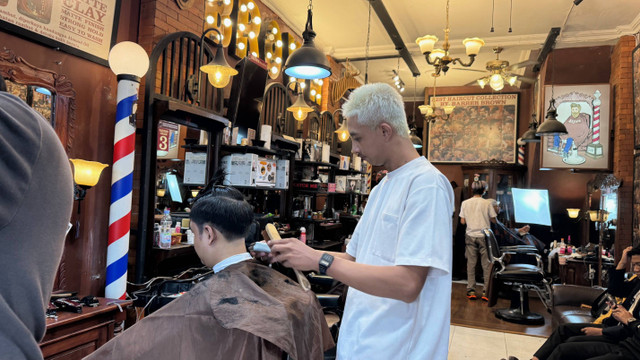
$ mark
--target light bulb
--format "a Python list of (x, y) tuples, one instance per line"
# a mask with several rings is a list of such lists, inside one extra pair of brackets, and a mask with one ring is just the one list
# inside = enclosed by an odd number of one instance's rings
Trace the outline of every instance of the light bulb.
[(306, 87), (306, 83), (303, 81), (304, 82), (300, 82), (300, 86), (302, 90), (303, 89)]
[(274, 65), (271, 69), (271, 71), (274, 75), (275, 74), (278, 72), (278, 68), (275, 66)]
[(278, 29), (275, 27), (273, 27), (271, 31), (273, 35), (277, 34), (278, 33)]
[(281, 40), (277, 40), (276, 42), (276, 46), (278, 47), (282, 47), (282, 42)]
[(324, 80), (320, 79), (319, 78), (318, 83), (321, 87), (323, 85), (323, 81)]
[(243, 3), (240, 7), (241, 12), (246, 12), (247, 10), (247, 6), (244, 4)]
[(321, 95), (319, 92), (316, 96), (316, 99), (319, 99), (317, 100), (321, 99)]
[(296, 80), (296, 78), (294, 77), (290, 77), (289, 80), (291, 82), (295, 82)]
[(237, 44), (238, 48), (238, 49), (243, 50), (245, 49), (245, 44), (242, 42), (241, 42)]
[(295, 43), (291, 43), (290, 46), (290, 48), (292, 51), (296, 49), (296, 45)]
[(493, 90), (498, 91), (502, 90), (504, 87), (504, 81), (501, 75), (499, 74), (494, 74), (490, 76), (489, 84), (490, 86)]
[(214, 74), (210, 74), (208, 75), (208, 79), (211, 85), (217, 88), (223, 88), (227, 85), (229, 84), (231, 78), (229, 75), (225, 75), (221, 72), (217, 70)]
[(317, 92), (315, 91), (317, 90), (313, 89), (310, 91), (310, 95), (313, 96), (315, 96)]
[(254, 24), (258, 25), (261, 24), (261, 18), (257, 16), (256, 15), (253, 19)]
[(229, 18), (225, 18), (223, 21), (224, 26), (226, 27), (230, 27), (232, 23), (230, 19)]
[(214, 20), (214, 17), (212, 15), (208, 15), (210, 16), (207, 16), (206, 20), (208, 24), (213, 24)]
[(280, 57), (276, 57), (275, 60), (276, 63), (279, 64), (283, 61), (282, 60)]
[(249, 31), (249, 37), (250, 39), (254, 39), (255, 37), (255, 32), (251, 31), (250, 33)]
[(244, 24), (239, 24), (238, 27), (240, 31), (245, 31), (246, 28)]
[(229, 5), (230, 4), (230, 0), (224, 0), (223, 3), (224, 1), (224, 5)]
[(252, 54), (251, 52), (252, 56), (257, 57), (258, 56), (256, 52), (252, 52)]
[(299, 109), (295, 112), (293, 113), (294, 117), (297, 121), (303, 121), (306, 117), (306, 113)]
[(477, 81), (479, 85), (483, 90), (487, 83), (487, 82), (485, 78), (481, 79), (478, 79)]
[(517, 80), (517, 77), (515, 76), (510, 76), (508, 79), (508, 83), (512, 86), (514, 86)]
[(249, 2), (247, 5), (248, 9), (252, 10), (253, 8), (254, 10), (255, 4), (253, 2)]

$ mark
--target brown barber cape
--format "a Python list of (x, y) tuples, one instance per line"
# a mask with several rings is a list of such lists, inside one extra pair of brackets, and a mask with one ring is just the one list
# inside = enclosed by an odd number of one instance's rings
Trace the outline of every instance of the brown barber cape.
[(298, 284), (274, 270), (252, 261), (231, 265), (194, 287), (188, 292), (134, 325), (90, 355), (87, 359), (172, 359), (283, 359), (283, 351), (293, 359), (323, 359), (323, 351), (334, 346), (322, 311), (313, 292), (304, 292)]

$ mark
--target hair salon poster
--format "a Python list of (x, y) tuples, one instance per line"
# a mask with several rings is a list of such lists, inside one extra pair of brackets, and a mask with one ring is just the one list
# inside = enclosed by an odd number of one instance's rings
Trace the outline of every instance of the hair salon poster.
[(117, 22), (120, 0), (0, 0), (0, 26), (5, 30), (54, 48), (59, 48), (64, 51), (107, 66), (108, 52), (115, 41), (117, 30)]

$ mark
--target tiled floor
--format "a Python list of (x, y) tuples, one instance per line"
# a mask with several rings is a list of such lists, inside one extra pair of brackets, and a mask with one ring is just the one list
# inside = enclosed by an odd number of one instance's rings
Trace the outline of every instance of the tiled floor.
[(449, 345), (449, 360), (471, 359), (486, 360), (498, 360), (511, 356), (515, 356), (521, 360), (530, 359), (533, 354), (544, 342), (545, 338), (539, 337), (513, 334), (501, 332), (483, 330), (459, 326), (451, 326)]

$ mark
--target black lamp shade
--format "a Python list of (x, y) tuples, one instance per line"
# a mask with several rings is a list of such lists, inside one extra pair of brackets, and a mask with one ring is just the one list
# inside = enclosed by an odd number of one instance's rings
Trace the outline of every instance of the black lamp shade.
[(536, 134), (538, 136), (561, 135), (568, 134), (566, 127), (562, 123), (557, 120), (557, 114), (555, 110), (556, 109), (548, 111), (545, 121), (537, 128)]
[(530, 127), (523, 135), (522, 134), (521, 141), (526, 142), (539, 142), (541, 141), (540, 137), (536, 135), (535, 125), (531, 126)]
[(289, 56), (285, 64), (285, 69), (284, 71), (286, 75), (300, 79), (320, 79), (325, 78), (331, 75), (331, 72), (328, 60), (324, 54), (314, 46), (313, 40), (305, 41), (304, 45)]

